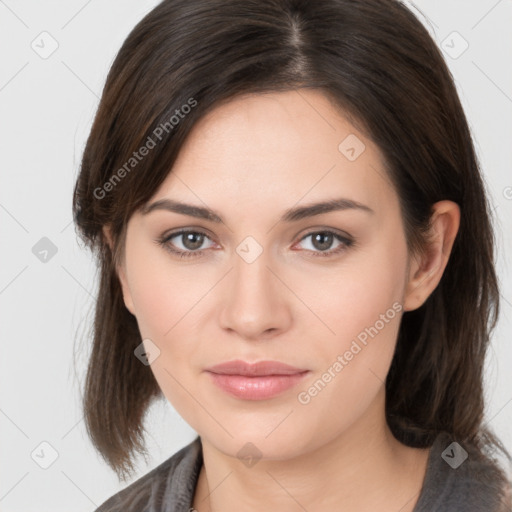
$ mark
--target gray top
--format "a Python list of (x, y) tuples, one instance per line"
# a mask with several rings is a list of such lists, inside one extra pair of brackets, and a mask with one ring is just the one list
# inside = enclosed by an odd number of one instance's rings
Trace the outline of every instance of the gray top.
[[(450, 434), (440, 433), (435, 440), (429, 455), (427, 470), (418, 502), (413, 512), (507, 512), (512, 509), (500, 504), (497, 469), (474, 448), (453, 443)], [(203, 462), (200, 436), (155, 468), (103, 503), (95, 512), (189, 512), (192, 506), (192, 502), (200, 470)]]

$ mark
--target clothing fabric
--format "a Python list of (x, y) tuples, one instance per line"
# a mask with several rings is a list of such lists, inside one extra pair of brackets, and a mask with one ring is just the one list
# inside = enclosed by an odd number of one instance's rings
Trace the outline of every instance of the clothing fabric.
[[(413, 512), (509, 512), (508, 508), (501, 504), (498, 491), (496, 487), (497, 477), (496, 469), (492, 463), (473, 448), (454, 444), (449, 434), (441, 433), (436, 438), (431, 448), (426, 472), (421, 492)], [(95, 512), (193, 512), (192, 503), (198, 478), (203, 462), (200, 436), (154, 469), (134, 482), (102, 504)]]

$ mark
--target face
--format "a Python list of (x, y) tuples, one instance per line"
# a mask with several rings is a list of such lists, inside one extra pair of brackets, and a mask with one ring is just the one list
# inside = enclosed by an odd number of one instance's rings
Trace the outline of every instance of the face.
[[(250, 441), (269, 459), (287, 458), (311, 451), (350, 430), (377, 407), (378, 417), (383, 418), (383, 389), (396, 341), (406, 288), (408, 257), (398, 197), (385, 173), (383, 159), (377, 147), (345, 119), (320, 91), (304, 91), (242, 96), (214, 110), (194, 128), (169, 176), (148, 203), (148, 212), (139, 211), (132, 216), (127, 227), (125, 258), (120, 273), (126, 307), (135, 315), (149, 354), (161, 351), (150, 367), (167, 399), (200, 436), (226, 454), (234, 455)], [(185, 203), (198, 209), (180, 213), (161, 200)], [(336, 208), (306, 209), (313, 204), (337, 201)], [(246, 362), (222, 369), (211, 369), (218, 364), (236, 361)], [(215, 212), (202, 217), (203, 208)], [(264, 360), (273, 364), (251, 366)]]

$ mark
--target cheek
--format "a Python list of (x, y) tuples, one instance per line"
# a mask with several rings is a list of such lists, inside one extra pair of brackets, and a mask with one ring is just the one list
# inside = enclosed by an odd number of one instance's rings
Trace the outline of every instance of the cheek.
[(215, 276), (198, 275), (200, 266), (186, 265), (181, 268), (169, 260), (170, 256), (162, 249), (149, 247), (133, 243), (127, 261), (127, 267), (130, 278), (130, 290), (135, 307), (138, 326), (143, 339), (149, 339), (158, 346), (160, 353), (158, 358), (152, 363), (150, 368), (165, 396), (185, 418), (190, 404), (190, 397), (185, 390), (191, 388), (196, 370), (192, 363), (198, 348), (196, 341), (200, 339), (200, 321), (197, 316), (201, 314), (201, 300), (206, 298), (215, 281)]
[(166, 254), (165, 249), (150, 247), (143, 247), (141, 243), (138, 248), (133, 248), (127, 265), (130, 278), (130, 290), (137, 315), (137, 320), (143, 337), (154, 338), (160, 340), (171, 339), (175, 331), (179, 329), (180, 324), (187, 321), (197, 307), (203, 295), (207, 293), (211, 285), (206, 276), (198, 277), (198, 267), (184, 264), (182, 268), (170, 261), (171, 256)]
[[(353, 252), (339, 268), (323, 275), (316, 283), (321, 293), (310, 294), (312, 310), (316, 312), (327, 327), (324, 329), (327, 339), (332, 338), (329, 349), (335, 347), (339, 350), (348, 349), (351, 341), (356, 338), (360, 339), (363, 343), (370, 329), (374, 333), (374, 327), (378, 328), (379, 334), (393, 342), (396, 337), (403, 297), (407, 256), (405, 241), (398, 237), (391, 242), (385, 243), (381, 240), (377, 240), (372, 244)], [(311, 285), (311, 277), (303, 277), (300, 282), (304, 283), (303, 296), (307, 296), (307, 287)]]
[(137, 315), (137, 321), (142, 338), (148, 338), (159, 347), (160, 354), (151, 364), (150, 368), (163, 394), (188, 424), (196, 424), (194, 403), (191, 399), (190, 392), (194, 394), (194, 369), (191, 364), (196, 348), (194, 341), (200, 338), (195, 331), (197, 324), (194, 320), (200, 308), (200, 299), (211, 288), (206, 279), (197, 279), (197, 270), (193, 270), (193, 266), (183, 266), (187, 269), (179, 269), (166, 259), (166, 255), (160, 256), (154, 249), (145, 251), (139, 250), (131, 253), (131, 275), (130, 287)]
[[(320, 362), (313, 379), (306, 384), (316, 389), (309, 388), (314, 396), (321, 393), (322, 397), (312, 399), (318, 408), (331, 407), (345, 413), (350, 409), (357, 417), (357, 410), (363, 411), (383, 385), (393, 356), (403, 308), (402, 301), (405, 282), (406, 248), (404, 239), (396, 238), (391, 243), (376, 242), (373, 246), (357, 252), (347, 264), (331, 274), (323, 283), (323, 294), (319, 295), (311, 309), (319, 312), (322, 320), (333, 332), (326, 330), (310, 359)], [(305, 394), (304, 402), (308, 401), (308, 388), (304, 387)]]

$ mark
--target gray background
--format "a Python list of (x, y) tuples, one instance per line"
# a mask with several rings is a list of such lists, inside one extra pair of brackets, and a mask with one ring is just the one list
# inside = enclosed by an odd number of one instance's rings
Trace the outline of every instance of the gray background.
[[(130, 29), (158, 2), (149, 0), (127, 1), (72, 0), (65, 2), (0, 0), (0, 45), (3, 54), (0, 69), (0, 137), (1, 159), (0, 216), (3, 259), (0, 268), (0, 304), (2, 332), (0, 404), (0, 512), (90, 511), (128, 483), (120, 483), (92, 447), (86, 434), (79, 400), (89, 348), (87, 336), (96, 286), (92, 256), (78, 246), (72, 222), (71, 197), (82, 152), (109, 66)], [(511, 0), (431, 1), (406, 2), (425, 24), (445, 53), (472, 128), (497, 221), (498, 268), (502, 289), (502, 314), (494, 335), (486, 367), (487, 419), (508, 448), (512, 451), (512, 344), (512, 281), (509, 268), (512, 252), (512, 77)], [(152, 409), (147, 421), (150, 461), (139, 460), (137, 478), (192, 440), (196, 435), (164, 400)]]

